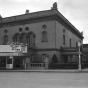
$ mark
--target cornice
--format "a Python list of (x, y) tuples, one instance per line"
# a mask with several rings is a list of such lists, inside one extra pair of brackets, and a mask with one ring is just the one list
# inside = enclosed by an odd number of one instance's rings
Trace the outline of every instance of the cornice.
[(4, 23), (4, 25), (11, 26), (9, 25), (10, 23), (12, 27), (13, 25), (14, 27), (14, 22), (15, 24), (16, 25), (22, 25), (23, 23), (23, 25), (28, 23), (39, 22), (45, 21), (54, 20), (60, 21), (61, 20), (64, 24), (69, 26), (69, 30), (71, 30), (73, 32), (82, 39), (84, 38), (81, 34), (68, 20), (57, 10), (44, 10), (46, 11), (41, 11), (32, 13), (24, 14), (16, 16), (9, 17), (5, 18), (2, 18), (0, 21), (0, 28)]
[(43, 11), (35, 12), (32, 13), (24, 14), (10, 17), (8, 17), (0, 19), (0, 24), (3, 23), (5, 23), (17, 21), (24, 20), (37, 18), (47, 16), (49, 16), (53, 14), (53, 11), (51, 10), (47, 10)]

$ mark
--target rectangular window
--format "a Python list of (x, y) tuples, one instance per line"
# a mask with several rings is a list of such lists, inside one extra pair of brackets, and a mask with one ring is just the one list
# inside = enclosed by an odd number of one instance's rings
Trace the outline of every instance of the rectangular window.
[(76, 47), (78, 47), (78, 43), (76, 41)]
[(63, 29), (63, 33), (65, 33), (65, 29)]
[(71, 46), (71, 38), (70, 40), (70, 48)]
[(5, 46), (8, 42), (8, 36), (6, 34), (4, 37), (3, 43)]
[(12, 58), (7, 57), (7, 64), (12, 64)]
[(46, 54), (42, 54), (42, 62), (45, 62)]
[(65, 35), (63, 35), (63, 43), (65, 46)]
[(47, 42), (48, 41), (47, 37), (47, 33), (48, 32), (44, 31), (42, 33), (42, 42)]
[(31, 54), (31, 62), (35, 61), (33, 60), (34, 56), (35, 55)]

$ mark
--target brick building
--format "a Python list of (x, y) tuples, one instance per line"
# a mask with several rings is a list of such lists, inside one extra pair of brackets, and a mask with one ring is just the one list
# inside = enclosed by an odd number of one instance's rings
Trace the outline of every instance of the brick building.
[[(83, 40), (83, 37), (81, 33), (62, 15), (58, 10), (57, 7), (57, 3), (55, 2), (51, 8), (50, 10), (41, 11), (37, 12), (31, 13), (30, 14), (28, 10), (26, 10), (26, 13), (22, 15), (15, 16), (4, 18), (0, 17), (0, 46), (1, 44), (3, 48), (1, 48), (0, 55), (0, 64), (1, 62), (0, 68), (6, 68), (8, 69), (10, 67), (14, 69), (17, 68), (25, 68), (25, 64), (26, 65), (26, 69), (29, 69), (30, 65), (37, 66), (37, 63), (49, 63), (47, 64), (53, 63), (53, 58), (58, 60), (54, 60), (55, 62), (60, 63), (78, 62), (77, 51), (77, 44), (80, 40), (81, 44)], [(21, 47), (20, 49), (16, 48), (17, 44), (19, 48), (19, 45), (27, 46), (26, 53), (22, 51), (23, 48)], [(8, 49), (4, 47), (10, 47), (12, 47), (12, 51), (9, 51), (9, 48)], [(13, 45), (14, 46), (16, 47), (14, 48), (13, 49)], [(10, 66), (12, 63), (12, 67)], [(15, 49), (14, 53), (13, 51)], [(31, 64), (34, 63), (36, 64)], [(3, 53), (2, 51), (3, 49)]]
[(86, 66), (84, 66), (88, 68), (88, 44), (83, 44), (84, 57), (84, 60), (83, 61)]

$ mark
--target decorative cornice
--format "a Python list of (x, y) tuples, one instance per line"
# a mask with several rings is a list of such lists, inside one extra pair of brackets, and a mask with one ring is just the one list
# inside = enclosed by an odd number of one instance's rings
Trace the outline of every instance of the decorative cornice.
[(52, 9), (54, 10), (48, 10), (42, 11), (31, 13), (20, 15), (11, 17), (3, 18), (0, 20), (0, 27), (2, 27), (6, 25), (6, 26), (10, 26), (11, 24), (11, 26), (18, 25), (23, 25), (31, 23), (44, 21), (55, 20), (63, 22), (64, 24), (69, 26), (69, 30), (71, 30), (73, 32), (82, 39), (83, 39), (83, 37), (79, 31), (64, 17), (59, 11), (55, 9), (56, 10)]

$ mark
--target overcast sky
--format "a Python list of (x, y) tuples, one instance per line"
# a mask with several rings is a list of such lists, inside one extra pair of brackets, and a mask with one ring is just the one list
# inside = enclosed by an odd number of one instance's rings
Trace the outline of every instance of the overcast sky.
[(0, 0), (0, 13), (2, 17), (7, 17), (17, 15), (24, 14), (27, 8), (28, 10), (29, 8), (30, 13), (33, 12), (45, 10), (47, 10), (51, 9), (52, 6), (54, 2), (57, 2), (58, 6), (58, 10), (71, 22), (81, 33), (83, 30), (83, 34), (84, 38), (83, 43), (88, 43), (88, 0)]

